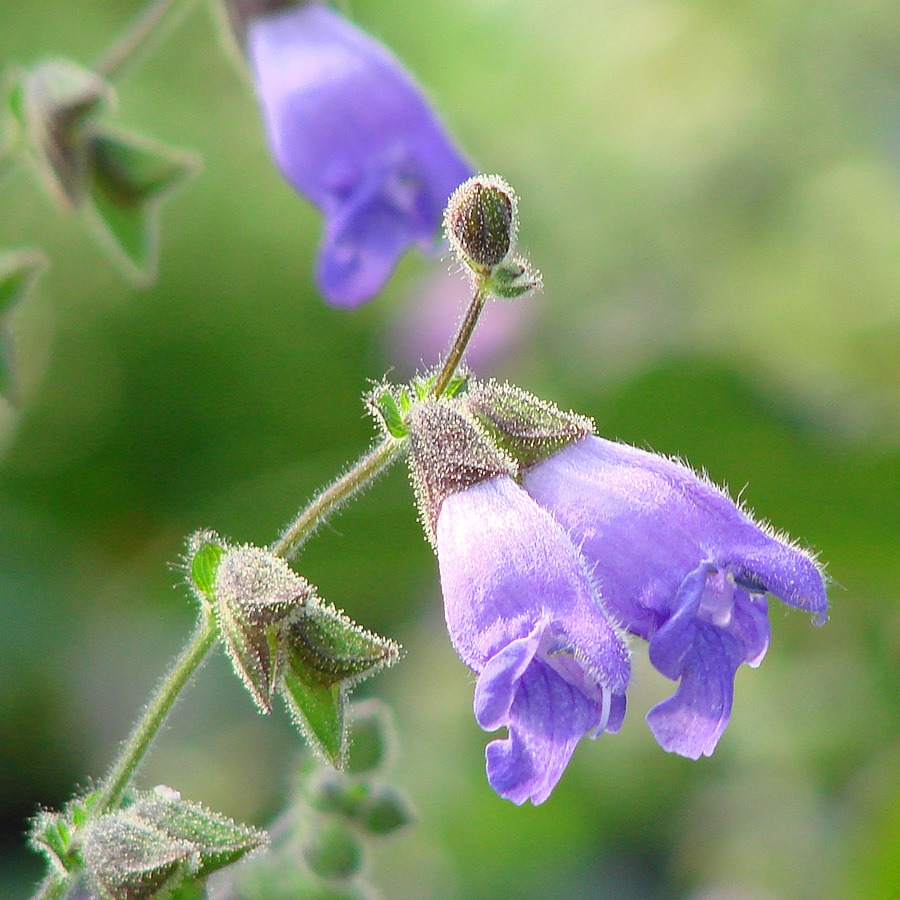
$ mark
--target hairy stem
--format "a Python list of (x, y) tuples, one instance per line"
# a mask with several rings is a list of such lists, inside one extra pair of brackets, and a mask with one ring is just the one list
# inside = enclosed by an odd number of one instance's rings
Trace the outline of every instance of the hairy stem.
[(189, 644), (178, 658), (131, 734), (117, 762), (103, 784), (96, 802), (91, 812), (92, 817), (101, 815), (117, 807), (136, 769), (183, 687), (199, 666), (214, 643), (217, 635), (217, 627), (210, 613), (204, 610), (201, 620)]
[(94, 67), (96, 72), (106, 78), (116, 77), (160, 36), (164, 22), (166, 27), (171, 27), (176, 19), (169, 15), (179, 6), (181, 13), (185, 12), (194, 0), (152, 0), (103, 54)]
[(432, 388), (433, 396), (438, 399), (447, 388), (461, 361), (466, 348), (473, 334), (488, 297), (488, 293), (483, 282), (479, 280), (475, 293), (457, 332), (442, 368)]
[(389, 437), (384, 439), (362, 458), (355, 466), (318, 494), (285, 530), (280, 538), (270, 549), (275, 555), (287, 558), (293, 556), (306, 540), (324, 520), (354, 494), (373, 480), (386, 469), (388, 465), (396, 459), (405, 442)]

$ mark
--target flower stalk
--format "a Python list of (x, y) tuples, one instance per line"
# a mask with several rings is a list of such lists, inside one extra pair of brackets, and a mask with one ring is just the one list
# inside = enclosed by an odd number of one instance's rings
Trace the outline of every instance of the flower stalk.
[(190, 642), (176, 662), (134, 729), (113, 769), (103, 784), (91, 813), (91, 819), (106, 813), (118, 806), (136, 769), (183, 687), (198, 668), (215, 642), (218, 633), (216, 623), (210, 612), (204, 609), (201, 620)]
[(173, 13), (177, 11), (183, 14), (195, 0), (151, 0), (132, 23), (104, 53), (95, 65), (94, 70), (103, 77), (109, 79), (116, 77), (159, 37), (164, 25), (170, 28), (175, 20)]

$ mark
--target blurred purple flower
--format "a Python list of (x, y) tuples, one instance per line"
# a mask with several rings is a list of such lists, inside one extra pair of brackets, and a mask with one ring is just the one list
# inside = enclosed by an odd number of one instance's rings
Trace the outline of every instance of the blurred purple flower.
[(603, 609), (581, 555), (561, 527), (507, 476), (496, 476), (449, 495), (441, 505), (436, 524), (436, 542), (447, 623), (452, 642), (463, 661), (479, 675), (474, 698), (476, 720), (485, 731), (508, 727), (508, 737), (488, 744), (486, 751), (488, 781), (499, 795), (519, 805), (530, 799), (535, 806), (547, 799), (562, 774), (580, 738), (618, 730), (623, 719), (630, 664), (626, 645)]
[(286, 179), (324, 213), (326, 220), (316, 276), (324, 296), (335, 305), (356, 306), (380, 291), (402, 253), (413, 243), (427, 249), (433, 245), (449, 195), (474, 172), (453, 144), (412, 78), (389, 51), (328, 7), (314, 3), (260, 16), (248, 24), (248, 49), (272, 151)]
[(649, 711), (647, 721), (662, 748), (693, 759), (712, 753), (730, 718), (736, 669), (744, 662), (757, 666), (766, 652), (770, 634), (765, 591), (815, 615), (817, 624), (824, 623), (827, 605), (822, 573), (811, 556), (755, 521), (712, 484), (677, 462), (621, 444), (587, 435), (532, 468), (524, 477), (524, 489), (563, 526), (591, 566), (608, 611), (630, 632), (649, 640), (650, 661), (665, 677), (681, 681), (674, 695)]

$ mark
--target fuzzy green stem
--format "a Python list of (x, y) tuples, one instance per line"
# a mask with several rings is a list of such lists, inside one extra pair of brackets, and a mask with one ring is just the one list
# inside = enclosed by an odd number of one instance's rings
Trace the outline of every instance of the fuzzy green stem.
[(172, 27), (177, 18), (169, 15), (178, 7), (183, 14), (194, 0), (152, 0), (104, 53), (94, 67), (96, 72), (106, 78), (113, 78), (117, 76), (156, 40), (160, 38), (164, 22), (167, 27)]
[(355, 466), (318, 494), (285, 530), (280, 538), (270, 549), (275, 555), (287, 558), (293, 556), (306, 540), (324, 520), (354, 494), (381, 474), (398, 456), (405, 442), (388, 436), (361, 458)]
[(134, 729), (113, 769), (103, 784), (91, 813), (91, 817), (99, 816), (117, 807), (136, 769), (185, 684), (197, 669), (216, 640), (217, 626), (211, 614), (204, 609), (201, 620), (190, 642), (175, 663)]
[(432, 391), (434, 397), (438, 398), (443, 394), (454, 375), (461, 361), (466, 348), (471, 338), (489, 295), (483, 280), (479, 279), (475, 293), (458, 330), (438, 377), (433, 386)]

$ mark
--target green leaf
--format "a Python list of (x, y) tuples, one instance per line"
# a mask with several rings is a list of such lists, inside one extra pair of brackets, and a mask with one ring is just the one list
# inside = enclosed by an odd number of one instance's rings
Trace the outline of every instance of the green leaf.
[(486, 383), (478, 383), (471, 387), (462, 402), (486, 429), (498, 445), (515, 459), (520, 467), (527, 467), (549, 457), (573, 441), (592, 433), (594, 429), (593, 420), (572, 411), (564, 411), (551, 402), (543, 400), (511, 384), (491, 381)]
[(67, 817), (61, 813), (45, 811), (37, 815), (32, 821), (29, 831), (29, 844), (32, 849), (39, 853), (43, 854), (54, 868), (60, 871), (67, 871), (71, 868), (72, 862), (70, 854), (71, 826)]
[(271, 712), (272, 698), (279, 668), (281, 655), (279, 625), (261, 626), (253, 622), (237, 607), (220, 601), (216, 607), (216, 618), (229, 656), (236, 674), (241, 678), (261, 712)]
[(86, 209), (87, 220), (95, 226), (126, 275), (144, 286), (154, 279), (158, 257), (158, 208), (161, 201), (199, 169), (199, 157), (137, 135), (104, 129), (96, 131), (90, 138), (88, 149), (88, 191), (91, 203)]
[(373, 398), (372, 402), (385, 428), (390, 435), (399, 439), (405, 437), (408, 432), (404, 419), (404, 415), (391, 389), (386, 387)]
[(215, 598), (215, 589), (218, 569), (221, 560), (225, 553), (225, 548), (219, 544), (204, 539), (195, 550), (189, 564), (190, 568), (190, 576), (195, 587), (213, 602)]
[(283, 694), (296, 723), (313, 750), (338, 769), (343, 765), (346, 748), (344, 717), (346, 702), (346, 693), (340, 682), (323, 684), (316, 675), (302, 665), (286, 669), (282, 677)]
[(311, 779), (308, 788), (309, 803), (313, 808), (325, 813), (345, 816), (350, 818), (354, 817), (370, 793), (368, 784), (350, 778), (342, 772), (322, 769), (317, 773), (317, 777)]

